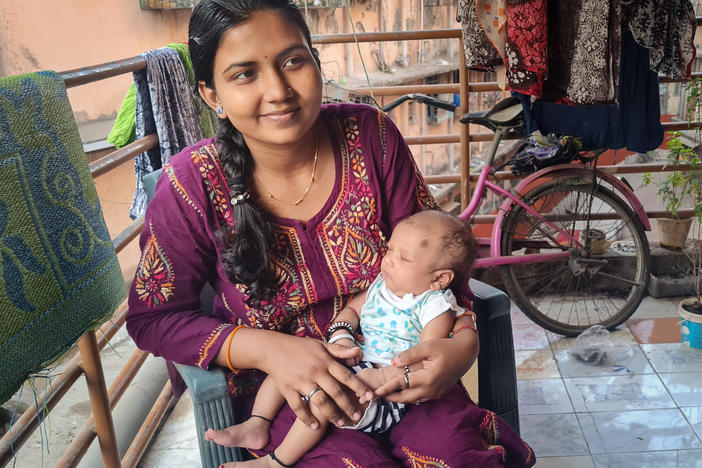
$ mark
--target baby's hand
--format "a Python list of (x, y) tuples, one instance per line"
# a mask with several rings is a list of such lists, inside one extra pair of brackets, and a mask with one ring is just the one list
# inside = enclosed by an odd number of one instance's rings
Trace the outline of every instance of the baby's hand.
[[(334, 343), (348, 348), (353, 348), (358, 346), (353, 340), (345, 338), (338, 340)], [(344, 364), (348, 366), (352, 366), (357, 365), (360, 361), (360, 355), (352, 358), (348, 358), (343, 360)]]

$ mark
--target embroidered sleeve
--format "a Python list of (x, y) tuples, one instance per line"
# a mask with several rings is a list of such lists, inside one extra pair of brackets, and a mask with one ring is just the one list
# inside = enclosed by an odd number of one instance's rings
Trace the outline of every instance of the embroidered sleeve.
[(217, 258), (212, 237), (205, 228), (214, 216), (203, 201), (204, 195), (197, 196), (199, 186), (191, 181), (199, 179), (178, 176), (179, 171), (167, 166), (157, 185), (156, 195), (149, 205), (145, 217), (145, 226), (140, 238), (141, 256), (130, 291), (129, 300), (129, 311), (126, 319), (127, 329), (139, 348), (175, 362), (207, 368), (225, 340), (232, 325), (201, 310), (199, 296), (203, 286), (214, 275)]

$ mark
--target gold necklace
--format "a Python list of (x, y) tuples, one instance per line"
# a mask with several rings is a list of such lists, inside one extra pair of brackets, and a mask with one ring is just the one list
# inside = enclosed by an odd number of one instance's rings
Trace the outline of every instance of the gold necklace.
[(261, 185), (267, 193), (267, 197), (278, 201), (292, 206), (296, 206), (300, 204), (303, 200), (309, 191), (311, 186), (315, 179), (315, 175), (318, 159), (319, 139), (317, 138), (315, 146), (313, 165), (312, 172), (310, 180), (305, 189), (299, 198), (295, 201), (291, 203), (280, 199), (276, 197), (267, 189)]

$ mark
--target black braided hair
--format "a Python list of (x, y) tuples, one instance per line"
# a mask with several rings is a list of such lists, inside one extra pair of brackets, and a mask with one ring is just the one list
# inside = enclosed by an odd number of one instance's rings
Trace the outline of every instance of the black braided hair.
[[(248, 192), (245, 181), (251, 179), (253, 164), (251, 153), (240, 131), (227, 119), (219, 119), (219, 128), (217, 134), (217, 150), (227, 178), (232, 198), (240, 200), (233, 206), (234, 230), (225, 225), (217, 233), (223, 248), (222, 263), (230, 281), (247, 285), (249, 295), (248, 304), (254, 307), (276, 290), (275, 276), (271, 267), (271, 250), (274, 239), (274, 227), (268, 215), (252, 201), (247, 200)], [(213, 69), (214, 61), (222, 35), (231, 28), (247, 20), (257, 11), (266, 10), (277, 12), (298, 26), (303, 33), (318, 65), (317, 51), (312, 48), (310, 31), (299, 8), (289, 0), (203, 0), (194, 8), (189, 27), (189, 48), (196, 82), (204, 82), (208, 88), (214, 89)]]

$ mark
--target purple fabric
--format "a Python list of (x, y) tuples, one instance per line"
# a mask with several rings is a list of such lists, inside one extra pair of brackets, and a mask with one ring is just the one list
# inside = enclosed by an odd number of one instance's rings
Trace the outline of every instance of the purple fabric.
[[(532, 466), (535, 460), (533, 452), (506, 423), (489, 411), (480, 408), (471, 401), (462, 386), (456, 385), (444, 398), (427, 402), (418, 406), (408, 405), (407, 412), (397, 425), (387, 433), (375, 436), (349, 429), (329, 428), (326, 437), (296, 464), (306, 468), (393, 467), (415, 467), (460, 468), (469, 466), (482, 468), (497, 467), (509, 467), (516, 468)], [(295, 414), (286, 405), (275, 420), (271, 430), (271, 442), (263, 450), (251, 452), (256, 456), (262, 456), (277, 447), (285, 436), (295, 419)]]
[[(213, 139), (204, 140), (172, 157), (157, 185), (155, 195), (147, 209), (144, 229), (140, 238), (142, 256), (130, 291), (127, 330), (140, 348), (171, 361), (208, 368), (233, 327), (240, 324), (322, 339), (330, 321), (346, 303), (350, 295), (367, 288), (378, 273), (386, 241), (397, 222), (425, 207), (438, 208), (419, 173), (409, 149), (394, 124), (383, 114), (368, 106), (349, 104), (324, 105), (320, 117), (328, 130), (335, 149), (336, 180), (332, 193), (322, 210), (307, 222), (288, 219), (275, 219), (276, 237), (273, 253), (278, 269), (279, 289), (276, 295), (255, 310), (245, 305), (246, 288), (229, 282), (221, 266), (221, 252), (216, 241), (217, 230), (233, 223), (228, 189)], [(258, 370), (241, 370), (237, 374), (227, 373), (227, 380), (239, 418), (249, 415), (249, 404), (265, 375)], [(211, 313), (202, 312), (198, 294), (208, 281), (216, 293)], [(471, 294), (467, 284), (456, 295), (460, 305), (470, 308)], [(332, 439), (323, 443), (332, 447), (352, 444), (360, 435), (349, 434), (349, 441)], [(174, 389), (182, 390), (182, 384), (175, 382)], [(476, 411), (484, 411), (464, 401)], [(370, 463), (361, 466), (383, 466)]]

